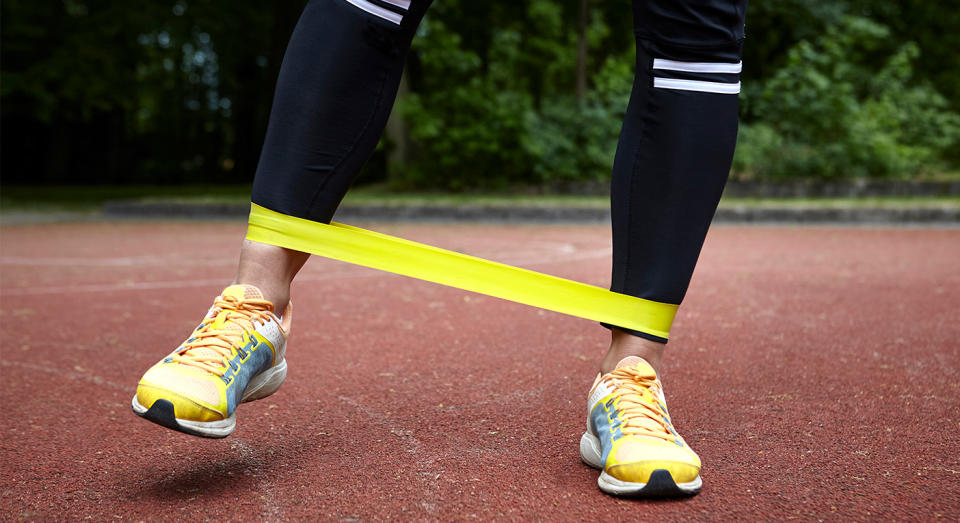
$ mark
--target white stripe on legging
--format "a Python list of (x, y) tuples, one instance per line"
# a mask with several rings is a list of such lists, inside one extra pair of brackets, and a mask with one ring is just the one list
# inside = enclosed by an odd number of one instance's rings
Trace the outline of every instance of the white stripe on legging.
[(349, 3), (369, 13), (399, 25), (404, 17), (399, 14), (365, 0), (344, 0)]
[(405, 10), (409, 10), (411, 2), (410, 0), (381, 0), (384, 2), (401, 8)]
[(654, 59), (653, 65), (653, 69), (703, 73), (740, 73), (742, 70), (742, 62), (732, 63), (692, 62), (686, 62), (661, 59)]
[(664, 78), (654, 77), (654, 87), (658, 88), (682, 90), (724, 94), (739, 94), (741, 83), (727, 83)]

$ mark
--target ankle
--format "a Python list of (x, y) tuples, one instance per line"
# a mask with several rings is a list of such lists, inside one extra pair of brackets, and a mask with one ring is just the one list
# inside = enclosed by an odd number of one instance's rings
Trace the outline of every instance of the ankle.
[(611, 329), (611, 343), (607, 353), (601, 363), (600, 370), (603, 374), (611, 372), (622, 359), (632, 356), (640, 357), (646, 360), (658, 373), (665, 348), (665, 344), (630, 334), (617, 329)]
[(304, 253), (266, 244), (244, 240), (240, 256), (239, 266), (234, 283), (250, 285), (257, 287), (266, 299), (274, 305), (274, 312), (278, 315), (282, 315), (290, 299), (290, 287), (293, 279), (310, 255)]

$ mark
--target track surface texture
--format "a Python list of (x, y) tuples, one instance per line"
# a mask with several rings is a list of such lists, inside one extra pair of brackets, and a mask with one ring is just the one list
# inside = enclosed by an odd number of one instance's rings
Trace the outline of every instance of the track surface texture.
[[(296, 312), (288, 351), (289, 379), (274, 396), (239, 407), (237, 431), (225, 440), (204, 440), (171, 431), (133, 416), (129, 404), (140, 375), (186, 337), (233, 274), (243, 223), (125, 223), (14, 225), (0, 229), (2, 317), (0, 480), (0, 519), (431, 520), (459, 519), (616, 520), (958, 520), (960, 504), (960, 229), (717, 227), (711, 231), (686, 301), (679, 311), (663, 372), (667, 398), (678, 429), (703, 459), (703, 492), (688, 500), (640, 501), (612, 498), (596, 489), (597, 472), (581, 463), (578, 452), (588, 392), (609, 335), (592, 322), (333, 261), (313, 258), (294, 285)], [(379, 231), (597, 285), (608, 284), (610, 234), (606, 226), (365, 224)]]

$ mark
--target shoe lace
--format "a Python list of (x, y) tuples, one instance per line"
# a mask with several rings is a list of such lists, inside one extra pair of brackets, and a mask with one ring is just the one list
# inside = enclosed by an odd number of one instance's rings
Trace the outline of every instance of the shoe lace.
[(679, 438), (671, 423), (667, 410), (660, 400), (659, 382), (634, 367), (622, 367), (611, 372), (610, 376), (614, 383), (614, 401), (621, 414), (621, 432), (625, 435), (634, 435), (654, 437), (673, 442)]
[(231, 296), (220, 297), (215, 300), (214, 305), (217, 314), (206, 317), (189, 340), (172, 356), (173, 361), (181, 364), (196, 367), (222, 377), (227, 367), (227, 362), (241, 347), (240, 342), (244, 333), (251, 337), (257, 322), (262, 323), (270, 320), (273, 307), (270, 301), (254, 299), (241, 299)]

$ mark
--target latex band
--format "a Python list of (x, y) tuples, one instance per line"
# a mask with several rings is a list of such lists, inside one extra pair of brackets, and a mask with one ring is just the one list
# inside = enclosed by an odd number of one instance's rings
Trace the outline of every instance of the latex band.
[(629, 296), (598, 287), (503, 264), (338, 223), (325, 224), (286, 215), (252, 204), (246, 239), (309, 253), (441, 284), (651, 334), (666, 340), (678, 306)]

